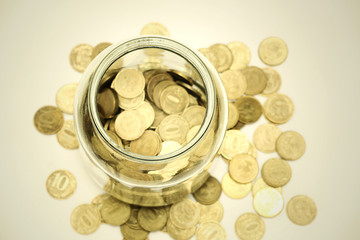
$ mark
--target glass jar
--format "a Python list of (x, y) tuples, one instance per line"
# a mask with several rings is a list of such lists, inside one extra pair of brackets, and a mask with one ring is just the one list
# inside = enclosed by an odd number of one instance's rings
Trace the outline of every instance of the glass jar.
[[(90, 64), (83, 75), (76, 92), (74, 117), (77, 135), (82, 149), (85, 154), (85, 165), (96, 182), (106, 191), (115, 197), (127, 203), (145, 206), (161, 206), (170, 204), (180, 201), (199, 188), (208, 178), (210, 169), (220, 147), (226, 130), (228, 114), (226, 94), (216, 70), (203, 55), (183, 44), (169, 38), (158, 36), (142, 36), (130, 39), (111, 46), (98, 55)], [(97, 105), (97, 96), (100, 89), (108, 84), (108, 80), (113, 78), (119, 70), (124, 68), (137, 68), (144, 72), (150, 69), (169, 69), (184, 77), (181, 85), (187, 90), (196, 92), (198, 99), (206, 108), (205, 118), (199, 130), (193, 138), (179, 149), (164, 155), (156, 156), (145, 156), (133, 153), (126, 149), (119, 146), (107, 133), (104, 128), (104, 122), (99, 115)]]

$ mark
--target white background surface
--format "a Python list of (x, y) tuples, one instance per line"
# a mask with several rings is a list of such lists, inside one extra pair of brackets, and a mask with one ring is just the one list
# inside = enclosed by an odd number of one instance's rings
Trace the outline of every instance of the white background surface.
[[(122, 239), (119, 228), (101, 225), (97, 232), (88, 236), (81, 236), (73, 230), (69, 222), (71, 212), (77, 205), (90, 202), (101, 191), (86, 174), (79, 159), (79, 151), (64, 150), (57, 142), (55, 136), (45, 136), (36, 131), (33, 125), (33, 116), (37, 109), (44, 105), (55, 105), (55, 93), (62, 85), (77, 81), (82, 77), (69, 66), (68, 55), (72, 47), (79, 43), (89, 43), (93, 45), (103, 41), (115, 42), (137, 35), (145, 24), (152, 21), (159, 21), (167, 26), (172, 37), (195, 48), (206, 47), (214, 43), (226, 43), (237, 40), (248, 45), (252, 53), (251, 65), (263, 66), (257, 55), (257, 47), (264, 38), (271, 36), (279, 36), (287, 42), (289, 49), (288, 60), (276, 68), (282, 76), (283, 84), (279, 92), (289, 95), (295, 103), (295, 113), (290, 122), (280, 126), (282, 130), (295, 130), (303, 135), (307, 144), (306, 154), (300, 159), (290, 163), (293, 173), (292, 180), (282, 189), (286, 203), (293, 195), (306, 194), (313, 198), (318, 208), (318, 215), (313, 223), (304, 227), (295, 225), (289, 221), (285, 211), (275, 218), (265, 219), (266, 229), (264, 239), (360, 239), (359, 217), (360, 213), (359, 134), (360, 81), (359, 77), (360, 35), (360, 1), (224, 1), (119, 1), (9, 1), (0, 0), (0, 79), (1, 83), (0, 178), (1, 195), (0, 220), (0, 239)], [(66, 200), (55, 200), (46, 193), (45, 184), (47, 176), (56, 169), (68, 169), (77, 177), (78, 187), (73, 196)], [(240, 200), (230, 199), (223, 193), (220, 199), (225, 208), (223, 223), (227, 233), (227, 239), (237, 239), (234, 230), (234, 223), (238, 216), (249, 211), (253, 212), (251, 194)], [(214, 175), (220, 180), (227, 170), (226, 165), (221, 159)], [(262, 117), (258, 123), (245, 127), (244, 131), (251, 140), (255, 127), (267, 121)], [(150, 233), (150, 239), (165, 240), (171, 238), (163, 233)], [(260, 165), (267, 159), (277, 154), (259, 154), (258, 161)]]

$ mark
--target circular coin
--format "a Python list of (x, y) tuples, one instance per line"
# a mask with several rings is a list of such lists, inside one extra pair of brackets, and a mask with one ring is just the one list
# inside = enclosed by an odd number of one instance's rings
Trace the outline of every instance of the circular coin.
[(229, 160), (233, 158), (236, 154), (244, 153), (248, 153), (250, 145), (249, 141), (244, 133), (239, 130), (228, 130), (225, 135), (222, 145), (220, 149), (220, 152), (223, 157)]
[(118, 111), (119, 105), (117, 94), (113, 89), (109, 88), (105, 88), (98, 93), (97, 98), (97, 103), (98, 111), (101, 117), (104, 118), (108, 119), (113, 118)]
[(275, 144), (277, 139), (280, 135), (281, 134), (281, 130), (276, 126), (274, 124), (268, 123), (269, 124), (264, 124), (259, 126), (254, 132), (253, 137), (253, 141), (257, 149), (265, 153), (270, 153), (275, 151)]
[(270, 95), (276, 93), (280, 89), (281, 85), (281, 79), (280, 75), (275, 69), (271, 68), (265, 68), (261, 69), (263, 70), (268, 79), (267, 84), (265, 88), (262, 92), (261, 94), (264, 95)]
[(206, 108), (202, 106), (196, 105), (195, 105), (187, 108), (186, 108), (182, 114), (182, 116), (189, 124), (189, 128), (191, 128), (197, 125), (201, 125), (202, 124), (205, 117), (206, 112)]
[(141, 207), (138, 213), (138, 222), (140, 226), (144, 229), (148, 231), (157, 231), (163, 229), (163, 228), (166, 224), (168, 219), (167, 212), (165, 207)]
[(131, 209), (129, 205), (121, 201), (114, 198), (115, 197), (111, 197), (104, 200), (101, 209), (100, 208), (101, 215), (105, 223), (116, 226), (119, 226), (125, 223), (130, 217)]
[[(267, 184), (266, 183), (261, 176), (260, 178), (256, 179), (252, 186), (252, 196), (255, 196), (256, 193), (261, 190), (267, 188), (273, 188)], [(280, 193), (282, 193), (282, 188), (280, 187), (276, 187), (278, 188), (274, 188)]]
[(144, 103), (145, 95), (145, 91), (142, 91), (141, 94), (133, 98), (124, 98), (117, 94), (118, 101), (119, 105), (119, 107), (125, 110), (134, 109), (138, 107), (143, 101)]
[(230, 129), (234, 127), (238, 122), (239, 118), (239, 113), (238, 109), (235, 105), (234, 103), (230, 102), (228, 104), (228, 118), (227, 129)]
[(142, 73), (139, 71), (133, 68), (127, 68), (122, 70), (116, 75), (116, 76), (114, 80), (114, 87), (116, 91), (121, 97), (128, 98), (135, 98), (135, 97), (140, 95), (144, 89), (145, 85), (145, 79)]
[(202, 204), (209, 205), (214, 203), (218, 200), (220, 196), (222, 191), (220, 182), (215, 178), (211, 176), (207, 179), (207, 180), (198, 190), (193, 193), (194, 198), (200, 203)]
[(167, 223), (166, 229), (171, 237), (176, 240), (186, 240), (191, 238), (195, 233), (196, 229), (196, 225), (190, 227), (185, 229), (177, 227), (173, 222), (169, 219)]
[(69, 58), (70, 64), (74, 70), (75, 70), (81, 73), (84, 72), (87, 67), (91, 61), (92, 60), (91, 55), (92, 57), (93, 48), (91, 45), (87, 44), (80, 44), (78, 45), (77, 45), (71, 50)]
[(281, 192), (280, 194), (276, 189), (272, 188), (265, 188), (256, 193), (253, 199), (253, 204), (254, 208), (258, 214), (264, 217), (273, 217), (279, 214), (283, 208), (284, 202)]
[(174, 114), (183, 112), (185, 108), (189, 105), (189, 96), (188, 94), (184, 88), (178, 85), (171, 85), (167, 87), (161, 92), (160, 99), (160, 104), (163, 111), (168, 114)]
[(276, 142), (276, 150), (280, 156), (284, 159), (289, 160), (296, 160), (298, 159), (304, 154), (305, 150), (305, 141), (303, 137), (298, 133), (294, 131), (289, 131), (282, 133), (278, 138)]
[(174, 204), (170, 207), (170, 211), (169, 213), (170, 219), (176, 226), (180, 228), (185, 229), (195, 226), (199, 219), (200, 215), (200, 211), (195, 202), (190, 199), (185, 199), (180, 202)]
[(61, 129), (57, 134), (56, 132), (56, 137), (59, 144), (63, 147), (67, 149), (75, 149), (79, 148), (79, 143), (77, 138), (75, 129), (74, 122), (73, 120), (68, 120), (66, 121), (65, 121), (63, 126)]
[(118, 135), (123, 139), (128, 140), (134, 140), (138, 138), (144, 133), (145, 129), (145, 121), (137, 110), (127, 110), (122, 112), (116, 117), (115, 124), (115, 130)]
[(38, 110), (37, 111), (34, 116), (34, 124), (37, 130), (42, 133), (45, 134), (49, 135), (54, 134), (61, 130), (62, 127), (64, 123), (64, 119), (63, 114), (59, 108), (52, 106), (46, 106), (42, 107)]
[(76, 92), (76, 88), (77, 90), (78, 83), (70, 83), (72, 84), (67, 84), (63, 86), (57, 91), (56, 98), (56, 105), (65, 113), (69, 114), (73, 114), (74, 108), (74, 99)]
[(209, 50), (213, 53), (215, 58), (215, 62), (211, 62), (219, 73), (223, 72), (229, 69), (233, 61), (233, 58), (231, 50), (229, 49), (227, 45), (218, 43), (219, 44), (214, 44), (209, 47)]
[(201, 223), (211, 221), (215, 221), (220, 223), (223, 217), (224, 211), (223, 205), (222, 205), (220, 201), (216, 201), (216, 202), (210, 205), (205, 205), (198, 203), (198, 206), (200, 210), (200, 214), (199, 223)]
[(93, 59), (104, 50), (108, 47), (112, 45), (112, 43), (108, 42), (102, 42), (98, 44), (93, 48), (93, 49), (91, 57), (91, 59)]
[(175, 141), (181, 144), (185, 142), (186, 140), (186, 136), (189, 130), (189, 125), (187, 121), (182, 117), (178, 115), (174, 114), (166, 117), (162, 120), (158, 127), (158, 130), (159, 134), (163, 141)]
[(165, 36), (169, 37), (170, 35), (166, 27), (160, 23), (156, 22), (152, 22), (147, 24), (141, 29), (140, 35), (158, 35)]
[(251, 189), (251, 183), (244, 183), (246, 184), (239, 183), (233, 180), (230, 176), (228, 172), (224, 175), (224, 176), (222, 180), (222, 188), (225, 194), (234, 199), (239, 199), (244, 197), (247, 196)]
[(271, 66), (275, 66), (279, 65), (285, 61), (287, 57), (288, 53), (288, 49), (286, 43), (281, 39), (277, 37), (271, 37), (264, 39), (260, 44), (258, 50), (259, 57), (263, 63), (264, 63)]
[(74, 230), (81, 234), (90, 234), (96, 231), (100, 225), (101, 223), (101, 215), (98, 208), (95, 206), (91, 204), (83, 204), (78, 206), (72, 211), (72, 212), (70, 220), (72, 226)]
[(155, 112), (153, 108), (149, 102), (144, 101), (137, 107), (134, 109), (141, 115), (145, 122), (145, 128), (149, 128), (152, 124), (154, 122), (155, 116)]
[(292, 101), (288, 96), (281, 94), (274, 94), (267, 99), (264, 105), (264, 114), (267, 119), (271, 122), (275, 123), (276, 124), (281, 124), (285, 123), (290, 120), (294, 112), (294, 105)]
[(245, 68), (241, 71), (242, 73), (245, 77), (247, 83), (247, 87), (245, 93), (245, 94), (249, 95), (253, 95), (260, 94), (265, 88), (267, 84), (267, 77), (263, 70), (257, 67), (253, 66), (250, 66)]
[(308, 196), (302, 195), (297, 195), (290, 199), (287, 205), (286, 210), (288, 216), (291, 221), (296, 224), (301, 225), (306, 225), (310, 223), (315, 219), (317, 212), (317, 208), (314, 201), (310, 198)]
[(235, 223), (235, 231), (240, 240), (259, 240), (263, 237), (265, 230), (265, 224), (261, 217), (254, 213), (245, 213), (238, 217), (238, 218)]
[(196, 240), (225, 240), (226, 238), (226, 234), (225, 230), (220, 223), (213, 221), (208, 221), (210, 222), (206, 222), (200, 223), (196, 231)]
[(264, 180), (269, 186), (274, 187), (274, 188), (283, 186), (288, 183), (291, 177), (291, 169), (288, 163), (284, 160), (277, 158), (273, 158), (268, 160), (263, 164), (261, 172), (262, 176)]
[(227, 45), (231, 51), (233, 56), (233, 62), (231, 66), (230, 67), (231, 70), (239, 70), (243, 69), (248, 66), (249, 63), (251, 58), (251, 54), (249, 49), (244, 43), (240, 42), (232, 42), (228, 44)]
[(155, 156), (161, 151), (161, 147), (162, 143), (160, 136), (154, 131), (148, 130), (146, 130), (141, 137), (133, 141), (131, 141), (130, 146), (130, 151), (137, 154), (148, 156)]
[(247, 88), (247, 81), (244, 75), (238, 71), (234, 70), (227, 70), (220, 74), (220, 77), (224, 86), (226, 93), (228, 99), (236, 99), (242, 96), (245, 92)]
[(234, 156), (231, 160), (229, 164), (229, 172), (232, 179), (239, 183), (249, 183), (256, 178), (256, 177), (258, 173), (258, 164), (255, 159), (251, 156), (247, 154), (239, 154)]
[(65, 199), (72, 195), (74, 192), (76, 188), (77, 184), (76, 180), (73, 174), (66, 170), (56, 170), (48, 176), (46, 183), (46, 188), (48, 193), (53, 197), (57, 199)]
[(243, 96), (236, 100), (235, 105), (237, 106), (239, 113), (239, 120), (241, 123), (248, 124), (256, 122), (260, 117), (261, 116), (263, 111), (261, 103), (255, 98), (250, 96)]
[(147, 240), (148, 238), (149, 232), (141, 228), (142, 229), (134, 229), (129, 226), (130, 225), (124, 224), (120, 226), (120, 230), (122, 234), (124, 239), (129, 240)]

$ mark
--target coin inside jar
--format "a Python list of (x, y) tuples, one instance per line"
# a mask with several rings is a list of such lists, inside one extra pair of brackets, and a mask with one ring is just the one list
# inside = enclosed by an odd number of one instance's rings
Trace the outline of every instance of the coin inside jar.
[(128, 140), (134, 140), (138, 138), (144, 133), (145, 129), (145, 121), (139, 113), (135, 110), (127, 110), (122, 112), (117, 116), (117, 117), (115, 121), (115, 130), (118, 135), (123, 139)]
[(154, 131), (148, 130), (142, 134), (142, 136), (135, 140), (130, 142), (130, 151), (137, 154), (149, 156), (156, 156), (161, 150), (161, 140), (160, 136)]

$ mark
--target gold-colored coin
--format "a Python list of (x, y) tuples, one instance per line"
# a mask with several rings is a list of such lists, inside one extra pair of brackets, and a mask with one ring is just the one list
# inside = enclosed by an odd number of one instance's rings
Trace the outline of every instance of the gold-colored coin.
[[(267, 188), (273, 188), (267, 184), (266, 183), (261, 176), (260, 178), (256, 179), (252, 186), (252, 196), (255, 196), (256, 193), (261, 190)], [(282, 193), (282, 188), (280, 187), (276, 187), (278, 188), (274, 188), (280, 193)]]
[(168, 154), (173, 152), (181, 148), (182, 146), (182, 145), (175, 141), (165, 141), (163, 142), (162, 143), (161, 150), (159, 154), (158, 154), (159, 156), (162, 155)]
[(201, 125), (197, 125), (193, 127), (188, 131), (186, 138), (186, 143), (190, 142), (198, 132), (201, 127)]
[(57, 91), (56, 98), (56, 105), (65, 113), (69, 114), (73, 114), (74, 108), (74, 100), (78, 83), (70, 83), (72, 84), (67, 84), (63, 86)]
[(255, 159), (257, 159), (257, 150), (255, 146), (250, 141), (250, 146), (248, 151), (247, 154), (251, 156)]
[(289, 160), (296, 160), (298, 159), (304, 154), (306, 146), (304, 138), (298, 133), (294, 131), (286, 131), (279, 136), (276, 142), (276, 150), (279, 155), (284, 159)]
[(74, 122), (73, 120), (68, 120), (66, 121), (65, 121), (63, 126), (61, 129), (57, 134), (56, 132), (56, 137), (59, 144), (63, 147), (67, 149), (75, 149), (79, 148), (79, 143), (77, 138), (75, 129)]
[(62, 127), (64, 123), (64, 119), (63, 114), (59, 108), (52, 106), (46, 106), (42, 107), (38, 110), (37, 111), (34, 116), (34, 124), (37, 130), (42, 133), (45, 134), (49, 135), (54, 134), (61, 130)]
[(98, 93), (97, 98), (97, 105), (100, 116), (100, 117), (108, 119), (114, 117), (118, 110), (119, 103), (118, 102), (118, 98), (116, 93), (113, 89), (109, 88), (105, 88)]
[(161, 94), (165, 88), (172, 85), (176, 85), (177, 84), (173, 81), (169, 80), (165, 80), (163, 81), (162, 81), (157, 84), (156, 85), (153, 90), (153, 103), (159, 108), (161, 108), (161, 104), (160, 99)]
[(248, 96), (243, 96), (236, 100), (235, 104), (237, 107), (239, 111), (239, 121), (245, 124), (248, 124), (256, 122), (261, 116), (263, 111), (261, 103), (254, 97)]
[(91, 57), (91, 59), (93, 59), (104, 50), (108, 47), (112, 45), (112, 43), (108, 42), (102, 42), (98, 44), (93, 48), (93, 49)]
[(72, 195), (74, 192), (76, 188), (77, 184), (76, 180), (73, 174), (68, 171), (64, 170), (56, 170), (48, 176), (46, 183), (46, 188), (48, 193), (53, 197), (57, 199), (65, 199)]
[(172, 238), (176, 240), (187, 240), (191, 238), (195, 233), (196, 229), (196, 225), (190, 227), (185, 229), (177, 227), (170, 219), (169, 220), (166, 227), (167, 231)]
[(239, 183), (233, 180), (230, 176), (228, 172), (224, 175), (224, 176), (222, 180), (222, 189), (227, 196), (234, 199), (240, 199), (248, 195), (251, 190), (251, 183), (244, 183), (246, 184)]
[(138, 222), (140, 226), (144, 229), (148, 231), (157, 231), (163, 229), (163, 228), (166, 224), (168, 219), (167, 212), (165, 207), (141, 207), (138, 213)]
[(229, 69), (233, 61), (233, 58), (231, 50), (229, 49), (227, 45), (218, 43), (219, 44), (214, 44), (209, 47), (209, 51), (210, 49), (213, 53), (215, 57), (215, 62), (211, 62), (219, 73), (223, 72)]
[(283, 186), (288, 183), (290, 179), (292, 174), (291, 169), (288, 163), (284, 160), (277, 158), (273, 158), (268, 160), (263, 164), (261, 172), (263, 179), (268, 185), (275, 188)]
[(128, 140), (134, 140), (138, 138), (144, 133), (145, 129), (145, 121), (137, 110), (126, 110), (122, 112), (116, 117), (115, 124), (115, 130), (118, 135), (123, 139)]
[(127, 98), (135, 98), (135, 97), (140, 95), (144, 89), (145, 85), (145, 79), (142, 73), (139, 71), (133, 68), (127, 68), (122, 70), (116, 75), (116, 76), (114, 80), (114, 88), (118, 94), (122, 97)]
[(122, 142), (120, 138), (115, 132), (108, 130), (106, 130), (107, 135), (120, 147), (122, 148), (124, 147)]
[(157, 128), (163, 119), (167, 116), (168, 116), (167, 114), (158, 108), (154, 105), (152, 103), (152, 106), (154, 110), (155, 114), (154, 121), (151, 127), (153, 129)]
[(229, 164), (229, 172), (232, 179), (239, 183), (249, 183), (255, 179), (258, 173), (258, 164), (255, 159), (251, 156), (247, 154), (236, 154), (231, 160)]
[(265, 224), (261, 217), (254, 213), (245, 213), (238, 217), (238, 218), (235, 223), (235, 231), (239, 239), (244, 240), (259, 240), (263, 237), (265, 230)]
[(141, 207), (134, 205), (131, 206), (131, 211), (130, 218), (128, 220), (125, 224), (129, 227), (133, 229), (144, 229), (139, 225), (138, 220), (138, 213)]
[(167, 87), (161, 92), (160, 99), (160, 104), (163, 111), (168, 114), (174, 114), (183, 112), (185, 108), (189, 105), (189, 96), (188, 94), (184, 88), (178, 85), (171, 85)]
[(277, 37), (271, 37), (264, 39), (260, 44), (258, 50), (259, 57), (263, 63), (264, 63), (271, 66), (275, 66), (279, 65), (285, 61), (287, 57), (288, 53), (288, 49), (286, 43), (281, 39)]
[(264, 114), (267, 119), (271, 122), (275, 123), (276, 124), (281, 124), (285, 123), (290, 120), (294, 112), (294, 105), (291, 99), (287, 96), (283, 94), (274, 94), (267, 99), (264, 105)]
[(158, 127), (159, 134), (163, 141), (175, 141), (181, 144), (185, 142), (187, 133), (189, 130), (189, 125), (187, 121), (181, 116), (174, 114), (173, 114), (164, 118)]
[(266, 67), (262, 69), (267, 77), (268, 80), (265, 88), (262, 92), (261, 94), (264, 95), (268, 95), (266, 96), (276, 93), (280, 89), (281, 85), (281, 77), (280, 75), (275, 69)]
[(145, 96), (145, 91), (142, 91), (141, 94), (133, 98), (124, 98), (119, 95), (117, 95), (118, 99), (119, 107), (125, 110), (133, 109), (137, 108), (140, 104), (144, 102)]
[(311, 223), (315, 218), (317, 214), (317, 208), (315, 203), (310, 197), (303, 195), (297, 195), (290, 199), (288, 203), (287, 204), (286, 211), (289, 219), (294, 223), (298, 225), (306, 225)]
[(72, 226), (75, 231), (81, 234), (90, 234), (96, 231), (100, 225), (101, 223), (101, 215), (99, 209), (95, 206), (91, 204), (83, 204), (78, 206), (72, 211), (70, 221)]
[(215, 221), (220, 223), (223, 218), (224, 210), (223, 206), (220, 201), (216, 201), (216, 202), (210, 205), (205, 205), (198, 203), (198, 206), (200, 210), (200, 214), (199, 223), (201, 223), (211, 221)]
[(129, 226), (130, 225), (124, 224), (120, 226), (120, 229), (124, 239), (129, 240), (147, 240), (148, 238), (149, 232), (143, 229), (134, 229)]
[(284, 201), (281, 193), (279, 193), (276, 189), (272, 188), (266, 188), (261, 190), (256, 193), (253, 199), (253, 204), (254, 208), (258, 214), (264, 217), (273, 217), (279, 214), (282, 210), (284, 205)]
[(162, 142), (160, 136), (154, 131), (149, 130), (145, 131), (141, 137), (133, 141), (131, 141), (130, 146), (130, 151), (137, 154), (148, 156), (156, 156), (161, 150)]
[(87, 67), (91, 61), (92, 60), (91, 55), (92, 57), (93, 48), (91, 45), (87, 44), (78, 44), (80, 45), (76, 45), (71, 51), (69, 57), (70, 64), (74, 70), (75, 70), (81, 73), (84, 72)]
[(99, 210), (101, 209), (103, 204), (105, 200), (111, 197), (111, 195), (107, 193), (102, 193), (104, 194), (100, 194), (95, 197), (91, 202), (91, 204), (96, 206), (100, 209)]
[(156, 22), (152, 22), (147, 24), (141, 29), (140, 35), (158, 35), (165, 36), (169, 37), (170, 35), (166, 27), (160, 23)]
[(245, 77), (247, 84), (247, 88), (245, 92), (245, 94), (249, 95), (253, 95), (260, 94), (265, 88), (267, 84), (267, 77), (263, 70), (257, 67), (253, 66), (250, 66), (245, 68), (241, 71), (242, 73)]
[(172, 223), (179, 228), (186, 229), (192, 227), (196, 225), (199, 219), (200, 215), (200, 211), (195, 202), (190, 199), (185, 199), (180, 202), (173, 204), (170, 208), (169, 216)]
[(189, 128), (191, 128), (197, 125), (201, 125), (202, 124), (205, 117), (206, 112), (206, 108), (198, 105), (194, 105), (187, 108), (186, 108), (182, 114), (182, 116), (189, 124)]
[(153, 96), (155, 87), (161, 82), (164, 81), (168, 81), (172, 82), (174, 81), (171, 75), (165, 72), (154, 70), (153, 71), (149, 71), (151, 72), (147, 75), (148, 80), (146, 88), (146, 91), (147, 95), (152, 102), (154, 102), (154, 98)]
[(220, 223), (213, 221), (210, 221), (206, 222), (200, 223), (196, 231), (196, 240), (207, 240), (211, 239), (218, 240), (225, 240), (226, 238), (226, 234), (225, 230)]
[(202, 204), (209, 205), (215, 203), (220, 197), (222, 191), (220, 182), (215, 178), (211, 176), (210, 176), (204, 184), (196, 191), (192, 194), (197, 201)]
[(155, 113), (153, 108), (149, 102), (143, 101), (135, 110), (141, 115), (145, 122), (145, 128), (149, 128), (152, 124), (155, 118)]
[(228, 118), (227, 129), (231, 129), (232, 128), (238, 123), (239, 117), (239, 113), (238, 109), (234, 103), (230, 102), (228, 104)]
[(281, 134), (281, 130), (276, 126), (274, 124), (268, 123), (269, 124), (264, 124), (259, 126), (254, 132), (253, 137), (253, 141), (257, 149), (265, 153), (270, 153), (275, 151), (275, 144), (277, 139), (280, 135)]
[(236, 99), (242, 96), (245, 92), (247, 88), (247, 81), (244, 75), (238, 71), (234, 70), (227, 70), (220, 74), (220, 77), (224, 86), (226, 93), (228, 99)]
[(225, 135), (220, 151), (221, 155), (225, 158), (229, 160), (233, 158), (236, 154), (243, 153), (247, 153), (249, 149), (250, 145), (249, 141), (244, 133), (239, 130), (228, 130)]
[(113, 197), (111, 197), (104, 200), (100, 211), (103, 219), (105, 223), (112, 225), (117, 226), (124, 224), (130, 217), (131, 209), (129, 205)]
[(249, 63), (251, 58), (251, 54), (249, 49), (244, 43), (240, 42), (232, 42), (228, 44), (227, 45), (231, 51), (233, 56), (233, 62), (231, 66), (230, 67), (231, 70), (239, 70), (243, 69), (248, 66)]

